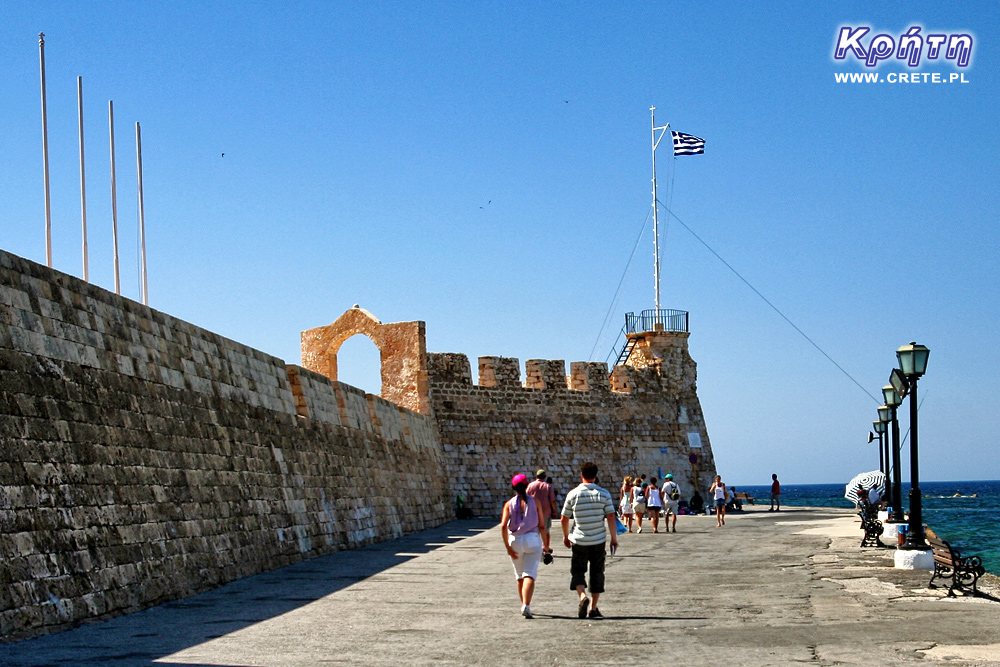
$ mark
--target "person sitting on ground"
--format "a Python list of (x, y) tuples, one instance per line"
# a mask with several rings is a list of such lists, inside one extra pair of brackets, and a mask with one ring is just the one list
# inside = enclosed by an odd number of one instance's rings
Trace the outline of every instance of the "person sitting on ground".
[(729, 509), (733, 511), (742, 511), (743, 507), (742, 501), (737, 496), (737, 487), (731, 487), (730, 489), (732, 496), (732, 500), (729, 505)]
[(700, 514), (704, 508), (704, 499), (696, 488), (688, 504), (690, 511), (694, 514)]

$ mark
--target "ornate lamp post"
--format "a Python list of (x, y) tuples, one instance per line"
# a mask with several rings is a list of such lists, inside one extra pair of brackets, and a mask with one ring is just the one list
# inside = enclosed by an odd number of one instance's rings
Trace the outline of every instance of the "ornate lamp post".
[[(890, 464), (888, 446), (888, 409), (886, 405), (879, 408), (879, 419), (873, 422), (874, 429), (878, 436), (880, 451), (880, 460), (885, 462), (882, 469), (885, 476), (885, 492), (884, 497), (887, 505), (891, 502), (892, 494), (892, 486), (890, 476)], [(882, 408), (886, 408), (884, 416)]]
[(917, 424), (918, 403), (917, 398), (917, 381), (925, 373), (929, 354), (927, 347), (912, 342), (897, 349), (897, 356), (900, 372), (907, 380), (910, 409), (910, 450), (911, 488), (909, 492), (909, 526), (907, 532), (906, 542), (902, 547), (908, 549), (927, 549), (922, 522), (922, 498), (919, 490)]
[(886, 471), (884, 455), (882, 448), (882, 434), (879, 428), (881, 422), (877, 420), (873, 422), (873, 432), (869, 433), (868, 443), (872, 443), (877, 437), (879, 446), (879, 469), (884, 475)]
[(905, 516), (902, 509), (901, 488), (900, 443), (899, 428), (896, 411), (902, 400), (901, 396), (896, 391), (893, 385), (886, 385), (882, 390), (884, 399), (887, 403), (879, 409), (879, 413), (891, 427), (891, 442), (889, 447), (891, 451), (892, 493), (890, 497), (892, 509), (888, 519), (892, 523), (905, 523)]

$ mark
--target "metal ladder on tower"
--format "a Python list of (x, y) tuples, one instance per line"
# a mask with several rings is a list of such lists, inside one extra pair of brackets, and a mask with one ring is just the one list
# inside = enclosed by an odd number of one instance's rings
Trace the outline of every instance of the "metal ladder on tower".
[(617, 356), (616, 366), (626, 363), (638, 342), (638, 338), (628, 338), (625, 327), (623, 327), (622, 334), (626, 336), (626, 341), (622, 349)]

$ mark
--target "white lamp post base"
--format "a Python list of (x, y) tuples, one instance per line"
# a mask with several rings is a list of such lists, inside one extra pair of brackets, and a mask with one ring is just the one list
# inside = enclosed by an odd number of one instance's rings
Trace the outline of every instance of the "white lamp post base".
[(882, 539), (890, 546), (895, 546), (898, 541), (898, 526), (907, 524), (902, 524), (888, 523), (883, 519), (883, 531)]
[(897, 549), (894, 558), (894, 566), (896, 569), (919, 570), (934, 570), (933, 550), (917, 550)]

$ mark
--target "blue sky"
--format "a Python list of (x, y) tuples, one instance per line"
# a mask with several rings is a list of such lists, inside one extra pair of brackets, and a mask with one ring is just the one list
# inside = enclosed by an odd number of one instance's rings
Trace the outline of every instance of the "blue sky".
[[(150, 305), (295, 363), (300, 330), (327, 324), (356, 302), (386, 321), (425, 320), (430, 351), (519, 357), (583, 360), (589, 357), (650, 206), (649, 110), (655, 104), (658, 122), (707, 139), (706, 155), (673, 160), (659, 151), (660, 196), (678, 216), (873, 395), (885, 384), (898, 347), (914, 339), (932, 348), (928, 373), (921, 383), (921, 474), (928, 480), (1000, 479), (996, 303), (1000, 303), (997, 62), (1000, 8), (996, 3), (769, 3), (426, 3), (106, 3), (6, 2), (0, 24), (0, 248), (45, 262), (37, 33), (45, 31), (55, 268), (81, 276), (76, 75), (84, 81), (91, 280), (112, 288), (107, 101), (115, 103), (123, 294), (138, 298), (134, 122), (142, 123)], [(699, 365), (699, 392), (721, 474), (733, 484), (764, 484), (775, 471), (787, 483), (841, 482), (878, 464), (877, 449), (865, 442), (877, 403), (830, 363), (677, 222), (661, 230), (663, 307), (691, 311), (690, 352)], [(898, 36), (912, 25), (976, 38), (966, 84), (836, 84), (834, 73), (866, 70), (831, 58), (840, 25), (865, 25)], [(625, 313), (653, 307), (651, 232), (647, 228), (613, 313), (611, 334), (594, 356), (604, 360)], [(342, 379), (377, 392), (377, 352), (367, 340), (354, 338), (341, 353)], [(919, 72), (960, 72), (950, 61), (924, 61)], [(910, 71), (893, 60), (875, 69), (882, 75)]]

